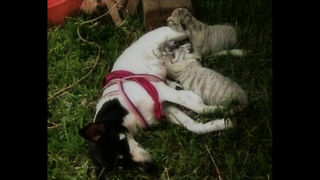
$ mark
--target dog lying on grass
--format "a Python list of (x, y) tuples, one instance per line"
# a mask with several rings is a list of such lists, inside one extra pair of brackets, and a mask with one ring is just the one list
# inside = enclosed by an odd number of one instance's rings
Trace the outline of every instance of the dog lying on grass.
[(171, 40), (180, 41), (187, 38), (185, 34), (171, 30), (169, 27), (161, 27), (144, 35), (123, 52), (116, 61), (111, 72), (104, 80), (105, 86), (101, 97), (96, 107), (96, 112), (93, 123), (91, 123), (79, 130), (79, 134), (84, 138), (89, 141), (89, 153), (94, 164), (97, 177), (99, 177), (100, 172), (107, 172), (116, 169), (126, 169), (130, 167), (134, 167), (144, 172), (148, 172), (152, 170), (153, 162), (150, 154), (141, 147), (134, 139), (134, 137), (139, 129), (145, 129), (158, 123), (165, 117), (168, 121), (185, 126), (190, 131), (199, 134), (225, 129), (232, 126), (230, 119), (225, 119), (213, 120), (204, 124), (196, 122), (172, 104), (173, 103), (186, 107), (197, 113), (203, 113), (212, 112), (218, 108), (223, 107), (205, 105), (200, 97), (191, 91), (178, 91), (170, 87), (164, 83), (166, 76), (165, 60), (157, 59), (157, 50), (161, 44), (166, 43)]

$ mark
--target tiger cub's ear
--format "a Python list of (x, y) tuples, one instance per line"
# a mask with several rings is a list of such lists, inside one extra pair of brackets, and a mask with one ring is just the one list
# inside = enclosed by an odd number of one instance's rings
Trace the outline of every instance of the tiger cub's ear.
[(103, 124), (101, 124), (91, 123), (79, 130), (79, 135), (85, 139), (89, 141), (95, 142), (99, 140), (104, 133), (104, 129)]

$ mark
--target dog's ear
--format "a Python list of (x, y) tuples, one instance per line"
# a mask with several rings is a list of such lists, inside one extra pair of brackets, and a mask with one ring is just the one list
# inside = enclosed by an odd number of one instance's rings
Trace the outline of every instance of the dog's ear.
[(99, 140), (99, 139), (104, 133), (104, 128), (102, 124), (91, 123), (81, 129), (79, 131), (80, 136), (81, 136), (85, 139), (89, 141), (95, 142)]

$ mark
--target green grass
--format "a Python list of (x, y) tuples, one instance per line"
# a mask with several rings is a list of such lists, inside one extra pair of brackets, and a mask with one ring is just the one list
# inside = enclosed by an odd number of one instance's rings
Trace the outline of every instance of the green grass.
[[(237, 47), (249, 49), (253, 52), (249, 56), (242, 58), (237, 58), (229, 56), (212, 58), (205, 58), (205, 66), (213, 69), (234, 80), (248, 92), (250, 103), (249, 107), (243, 112), (232, 117), (237, 123), (237, 127), (229, 130), (201, 135), (196, 135), (179, 126), (164, 122), (151, 131), (143, 131), (135, 138), (141, 145), (150, 152), (157, 166), (157, 172), (150, 174), (145, 174), (133, 171), (125, 172), (111, 172), (108, 179), (218, 179), (217, 167), (223, 179), (272, 179), (272, 87), (272, 1), (206, 0), (197, 1), (193, 0), (194, 14), (197, 19), (210, 25), (224, 23), (232, 24), (237, 27), (239, 40)], [(48, 101), (48, 127), (57, 127), (48, 129), (47, 175), (49, 179), (92, 179), (88, 175), (92, 166), (88, 153), (87, 142), (78, 135), (78, 130), (93, 120), (96, 105), (101, 89), (101, 82), (106, 73), (110, 71), (114, 62), (123, 51), (128, 46), (144, 33), (142, 8), (140, 4), (137, 14), (127, 20), (123, 26), (117, 28), (111, 23), (110, 18), (101, 18), (98, 25), (86, 24), (80, 27), (80, 34), (87, 40), (98, 44), (101, 48), (101, 53), (97, 65), (89, 76), (69, 90), (53, 98)], [(91, 70), (98, 55), (98, 50), (97, 46), (84, 42), (77, 36), (77, 29), (81, 22), (97, 17), (97, 15), (89, 16), (80, 14), (69, 19), (63, 27), (49, 27), (48, 32), (48, 93), (49, 97), (63, 88), (75, 83)], [(207, 120), (208, 115), (194, 117), (199, 121)], [(216, 165), (212, 162), (211, 155)]]

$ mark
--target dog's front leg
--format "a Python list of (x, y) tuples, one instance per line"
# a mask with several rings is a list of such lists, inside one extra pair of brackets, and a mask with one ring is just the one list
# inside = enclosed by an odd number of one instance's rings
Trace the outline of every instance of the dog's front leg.
[(137, 168), (143, 172), (149, 172), (153, 170), (154, 164), (150, 154), (145, 150), (134, 140), (132, 136), (128, 136), (128, 141), (131, 157), (132, 155), (132, 165)]
[(179, 124), (184, 126), (190, 131), (197, 134), (202, 134), (215, 131), (222, 130), (227, 129), (225, 128), (230, 128), (233, 126), (230, 120), (231, 119), (223, 119), (213, 120), (206, 123), (199, 123), (195, 121), (184, 113), (179, 109), (171, 104), (167, 103), (164, 103), (163, 106), (164, 112), (168, 119), (170, 121), (174, 123)]

